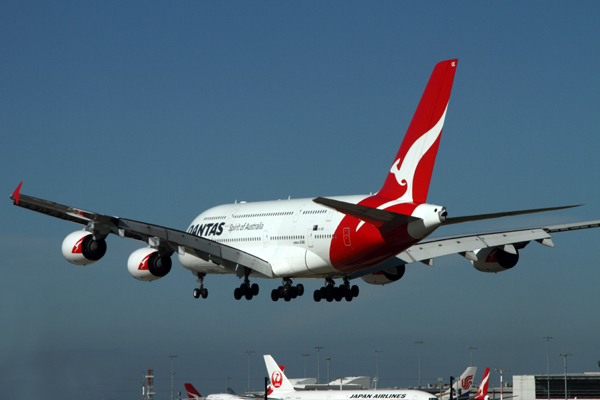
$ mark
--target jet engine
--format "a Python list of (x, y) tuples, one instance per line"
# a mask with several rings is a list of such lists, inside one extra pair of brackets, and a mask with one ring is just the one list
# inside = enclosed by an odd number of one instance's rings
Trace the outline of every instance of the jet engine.
[(402, 278), (405, 272), (405, 265), (404, 264), (395, 266), (378, 271), (361, 277), (364, 281), (370, 284), (379, 285), (383, 285), (394, 282)]
[(478, 270), (482, 272), (495, 273), (507, 270), (515, 266), (519, 259), (518, 251), (515, 249), (516, 254), (509, 253), (500, 247), (492, 247), (481, 249), (475, 252), (478, 261), (471, 261), (472, 265)]
[(77, 265), (88, 265), (97, 261), (103, 257), (107, 249), (106, 243), (104, 239), (94, 240), (92, 233), (82, 230), (70, 233), (64, 240), (62, 244), (62, 252), (65, 258), (70, 262)]
[(131, 254), (128, 260), (128, 272), (135, 278), (142, 281), (153, 281), (161, 278), (165, 276), (170, 272), (172, 265), (172, 261), (170, 255), (161, 254), (158, 250), (150, 247), (139, 249)]

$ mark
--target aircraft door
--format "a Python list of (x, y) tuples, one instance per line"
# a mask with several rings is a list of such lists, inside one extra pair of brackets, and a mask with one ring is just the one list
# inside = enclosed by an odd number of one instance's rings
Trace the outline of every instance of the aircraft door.
[(350, 233), (350, 229), (349, 227), (345, 227), (344, 229), (343, 227), (343, 233), (344, 245), (348, 247), (351, 246)]
[(312, 248), (314, 245), (313, 238), (314, 240), (314, 232), (312, 229), (308, 229), (307, 232), (306, 239), (307, 237), (307, 243), (309, 248)]
[(294, 214), (293, 219), (293, 221), (295, 224), (298, 220), (301, 213), (302, 214), (303, 209), (305, 208), (306, 204), (302, 204)]
[(268, 232), (267, 230), (263, 230), (263, 245), (265, 248), (268, 247), (269, 243), (269, 237)]

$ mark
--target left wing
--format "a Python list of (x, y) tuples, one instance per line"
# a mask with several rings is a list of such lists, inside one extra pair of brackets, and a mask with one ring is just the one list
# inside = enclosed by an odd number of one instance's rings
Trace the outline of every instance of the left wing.
[(232, 271), (242, 271), (238, 267), (246, 267), (268, 277), (273, 277), (272, 267), (267, 261), (235, 248), (185, 232), (156, 225), (97, 213), (59, 204), (30, 196), (20, 194), (21, 183), (11, 197), (14, 205), (58, 218), (84, 225), (88, 225), (88, 230), (97, 238), (103, 239), (111, 233), (123, 237), (127, 237), (144, 242), (153, 247), (161, 247), (180, 254), (189, 253), (206, 261), (210, 260)]

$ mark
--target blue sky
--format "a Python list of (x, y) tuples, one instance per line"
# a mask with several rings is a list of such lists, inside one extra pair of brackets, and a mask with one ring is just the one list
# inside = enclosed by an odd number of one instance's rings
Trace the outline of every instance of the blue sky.
[[(546, 372), (546, 335), (555, 336), (550, 343), (550, 372), (562, 373), (561, 352), (570, 352), (569, 371), (597, 371), (600, 356), (598, 302), (600, 230), (556, 234), (554, 249), (530, 243), (514, 270), (499, 274), (480, 274), (458, 255), (440, 258), (434, 267), (410, 265), (403, 280), (381, 288), (361, 283), (361, 296), (351, 303), (314, 303), (309, 295), (289, 303), (272, 303), (268, 294), (278, 281), (261, 281), (261, 294), (250, 302), (233, 300), (232, 291), (240, 283), (231, 276), (206, 278), (210, 296), (205, 302), (191, 298), (196, 279), (178, 264), (166, 278), (149, 284), (134, 280), (126, 270), (127, 256), (141, 244), (112, 236), (107, 255), (93, 266), (77, 267), (62, 259), (60, 242), (78, 226), (11, 206), (8, 197), (21, 180), (23, 193), (99, 212), (183, 229), (204, 209), (227, 202), (367, 193), (380, 188), (429, 76), (438, 60), (460, 59), (428, 200), (446, 206), (451, 216), (573, 204), (583, 207), (546, 214), (444, 228), (438, 235), (598, 219), (598, 114), (600, 102), (599, 2), (278, 2), (204, 2), (5, 3), (0, 18), (0, 109), (2, 137), (0, 186), (7, 197), (0, 203), (2, 266), (0, 285), (0, 385), (4, 397), (139, 399), (142, 370), (155, 369), (157, 398), (170, 398), (170, 354), (175, 354), (176, 390), (189, 380), (204, 394), (224, 391), (226, 376), (235, 391), (247, 389), (248, 357), (243, 351), (251, 350), (251, 387), (260, 389), (266, 372), (260, 354), (271, 353), (291, 377), (304, 376), (304, 353), (308, 353), (308, 376), (316, 376), (317, 358), (313, 346), (324, 346), (320, 357), (332, 356), (331, 376), (375, 375), (375, 350), (379, 350), (381, 386), (416, 386), (418, 377), (416, 341), (421, 341), (422, 382), (461, 373), (470, 361), (467, 346), (477, 346), (472, 356), (480, 378), (484, 367), (509, 368), (514, 375)], [(308, 295), (323, 282), (305, 281)]]

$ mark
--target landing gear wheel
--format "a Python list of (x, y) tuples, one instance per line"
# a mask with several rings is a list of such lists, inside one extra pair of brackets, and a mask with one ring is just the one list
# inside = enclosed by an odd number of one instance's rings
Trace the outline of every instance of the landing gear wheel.
[(339, 288), (335, 288), (333, 294), (334, 292), (334, 297), (336, 301), (337, 302), (341, 301), (343, 297), (342, 290)]
[(203, 282), (206, 275), (207, 274), (198, 273), (197, 275), (196, 273), (197, 281), (199, 284), (199, 288), (197, 288), (193, 290), (193, 294), (194, 298), (198, 299), (201, 295), (203, 297), (201, 298), (206, 298), (208, 294), (208, 290), (204, 288)]
[(317, 290), (314, 291), (313, 297), (315, 302), (320, 302), (321, 298), (321, 291), (317, 289)]
[(271, 293), (271, 299), (274, 301), (278, 301), (279, 297), (279, 293), (278, 289), (273, 289)]
[(358, 297), (359, 293), (359, 287), (357, 285), (353, 285), (351, 289), (351, 293), (352, 297)]
[(235, 288), (234, 293), (234, 297), (236, 300), (240, 300), (242, 296), (242, 289), (240, 288)]
[(251, 300), (253, 296), (252, 292), (249, 290), (247, 290), (245, 294), (245, 298), (248, 300)]
[(259, 287), (258, 284), (254, 283), (256, 284), (252, 284), (250, 288), (252, 295), (253, 296), (254, 296), (258, 295), (259, 291)]
[(298, 296), (302, 296), (304, 293), (304, 286), (301, 284), (299, 284), (295, 287), (297, 287), (297, 294)]
[(350, 300), (351, 302), (353, 298), (351, 294), (351, 293), (347, 293), (345, 296), (346, 301), (350, 302)]

